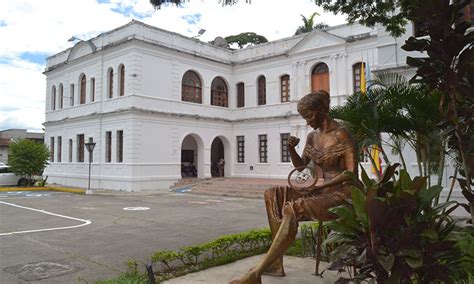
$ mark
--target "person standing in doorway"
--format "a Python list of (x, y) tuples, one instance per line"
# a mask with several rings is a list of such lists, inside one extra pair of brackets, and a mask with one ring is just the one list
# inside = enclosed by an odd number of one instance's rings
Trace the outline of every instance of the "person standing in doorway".
[(218, 165), (219, 175), (220, 177), (224, 177), (224, 171), (225, 161), (222, 157), (221, 159), (219, 159)]

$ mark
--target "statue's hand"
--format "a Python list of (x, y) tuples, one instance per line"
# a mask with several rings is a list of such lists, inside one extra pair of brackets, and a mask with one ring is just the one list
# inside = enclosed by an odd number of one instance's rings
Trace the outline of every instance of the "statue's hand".
[(290, 136), (288, 139), (287, 144), (289, 147), (293, 147), (293, 148), (297, 146), (300, 141), (300, 139), (294, 136)]

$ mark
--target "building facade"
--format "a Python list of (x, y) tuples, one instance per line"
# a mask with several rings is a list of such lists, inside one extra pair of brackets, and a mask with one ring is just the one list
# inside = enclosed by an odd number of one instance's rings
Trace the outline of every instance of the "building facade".
[(311, 130), (296, 111), (297, 100), (312, 91), (323, 89), (331, 93), (331, 105), (342, 105), (347, 96), (360, 88), (360, 67), (362, 63), (374, 73), (382, 71), (395, 71), (410, 77), (415, 73), (405, 65), (407, 53), (400, 48), (412, 31), (411, 25), (407, 29), (407, 34), (397, 39), (392, 38), (382, 27), (370, 28), (359, 25), (343, 25), (283, 39), (239, 50), (230, 50), (138, 22), (134, 21), (86, 41), (81, 41), (71, 48), (48, 58), (45, 73), (47, 77), (45, 140), (51, 151), (50, 163), (45, 172), (50, 183), (85, 187), (87, 183), (89, 156), (83, 144), (90, 141), (97, 143), (92, 158), (91, 187), (130, 191), (167, 189), (184, 175), (203, 178), (219, 175), (217, 162), (224, 158), (223, 176), (246, 177), (285, 178), (292, 168), (285, 141), (291, 134), (302, 138), (298, 150), (302, 150), (307, 133)]

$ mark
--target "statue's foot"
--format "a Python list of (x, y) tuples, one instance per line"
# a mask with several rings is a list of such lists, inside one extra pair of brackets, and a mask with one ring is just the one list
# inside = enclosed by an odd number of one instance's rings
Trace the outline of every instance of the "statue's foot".
[(246, 274), (240, 278), (232, 281), (228, 284), (262, 284), (261, 279), (261, 278), (253, 269)]
[(277, 277), (282, 277), (286, 275), (284, 271), (283, 264), (283, 260), (281, 257), (280, 259), (276, 261), (263, 272), (264, 275), (272, 276)]
[(286, 276), (286, 275), (283, 269), (273, 270), (268, 269), (262, 273), (264, 274), (263, 275), (271, 276), (276, 277), (282, 277)]
[(277, 277), (283, 277), (286, 275), (285, 273), (281, 262), (276, 262), (265, 270), (263, 273), (263, 275), (265, 275)]

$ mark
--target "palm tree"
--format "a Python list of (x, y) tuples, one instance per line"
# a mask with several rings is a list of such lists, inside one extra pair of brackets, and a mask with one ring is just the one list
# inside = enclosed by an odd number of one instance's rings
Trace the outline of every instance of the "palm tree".
[[(402, 75), (391, 73), (381, 73), (371, 82), (371, 86), (365, 94), (356, 93), (348, 97), (346, 104), (332, 109), (330, 114), (335, 118), (343, 120), (344, 124), (353, 132), (360, 148), (365, 150), (372, 145), (377, 145), (381, 151), (383, 157), (386, 164), (391, 164), (384, 150), (383, 145), (391, 147), (400, 157), (401, 162), (406, 169), (406, 164), (401, 150), (403, 144), (407, 144), (416, 151), (420, 175), (429, 175), (436, 169), (440, 169), (438, 173), (440, 184), (444, 165), (444, 159), (446, 143), (437, 125), (441, 122), (442, 118), (441, 114), (438, 110), (437, 105), (439, 98), (436, 94), (428, 94), (422, 86), (410, 84)], [(380, 133), (387, 133), (391, 138), (387, 141), (382, 141)]]
[(320, 14), (316, 12), (315, 12), (308, 18), (304, 17), (306, 16), (301, 15), (302, 19), (304, 24), (298, 27), (295, 33), (295, 35), (297, 35), (305, 33), (310, 32), (315, 29), (321, 29), (326, 28), (329, 26), (323, 23), (315, 23), (314, 20), (315, 16), (319, 16)]
[(384, 112), (397, 113), (398, 119), (402, 119), (406, 125), (403, 129), (397, 129), (397, 122), (392, 122), (393, 130), (388, 129), (388, 133), (405, 141), (415, 150), (417, 157), (420, 175), (428, 176), (436, 170), (438, 170), (439, 184), (441, 181), (444, 165), (445, 150), (447, 141), (438, 126), (442, 119), (442, 115), (438, 109), (438, 104), (440, 97), (439, 93), (429, 93), (424, 86), (420, 85), (409, 84), (405, 77), (398, 74), (390, 73), (380, 73), (372, 82), (372, 89), (381, 93), (383, 98), (379, 107)]

